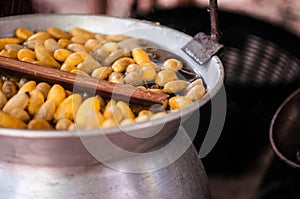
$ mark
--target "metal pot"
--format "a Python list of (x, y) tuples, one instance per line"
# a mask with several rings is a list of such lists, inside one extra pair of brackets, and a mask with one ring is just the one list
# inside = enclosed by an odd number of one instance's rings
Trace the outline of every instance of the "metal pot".
[(299, 119), (300, 111), (300, 89), (298, 89), (289, 96), (287, 98), (280, 106), (277, 110), (272, 120), (270, 130), (270, 140), (272, 148), (277, 156), (288, 165), (299, 170), (300, 168), (300, 136), (299, 132), (300, 126)]
[(166, 118), (123, 127), (66, 132), (40, 131), (30, 131), (6, 129), (0, 129), (0, 194), (1, 198), (136, 198), (210, 198), (209, 188), (205, 171), (190, 138), (181, 126), (181, 122), (186, 120), (193, 113), (210, 100), (221, 88), (223, 80), (223, 67), (218, 57), (214, 56), (205, 64), (200, 66), (180, 49), (193, 38), (178, 31), (152, 23), (131, 19), (123, 19), (104, 16), (72, 15), (25, 15), (4, 18), (0, 19), (0, 31), (0, 36), (11, 36), (13, 30), (20, 26), (31, 30), (42, 29), (53, 26), (66, 30), (76, 27), (84, 28), (94, 32), (98, 32), (106, 34), (124, 34), (138, 38), (150, 40), (183, 58), (196, 72), (202, 76), (207, 85), (208, 92), (203, 98), (184, 110), (168, 114)]

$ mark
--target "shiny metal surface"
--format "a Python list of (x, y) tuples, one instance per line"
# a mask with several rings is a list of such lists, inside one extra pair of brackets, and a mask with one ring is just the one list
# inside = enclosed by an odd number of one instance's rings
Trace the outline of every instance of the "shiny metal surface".
[(84, 28), (94, 32), (109, 34), (124, 34), (138, 38), (150, 40), (167, 50), (171, 51), (181, 57), (198, 73), (202, 76), (207, 85), (208, 92), (203, 98), (184, 110), (168, 114), (166, 118), (118, 128), (94, 129), (82, 131), (30, 131), (6, 129), (0, 129), (0, 198), (130, 198), (170, 198), (209, 198), (209, 190), (206, 175), (199, 158), (191, 142), (181, 131), (177, 132), (181, 122), (187, 119), (195, 111), (210, 100), (221, 88), (224, 74), (223, 67), (219, 59), (215, 56), (204, 65), (200, 66), (180, 50), (183, 46), (193, 38), (178, 31), (155, 24), (132, 19), (123, 19), (104, 16), (72, 15), (26, 15), (0, 18), (0, 26), (5, 28), (0, 29), (0, 36), (12, 36), (12, 31), (19, 27), (24, 27), (32, 30), (43, 29), (53, 26), (66, 30), (76, 27)]
[[(0, 192), (0, 198), (17, 198), (34, 199), (43, 198), (47, 199), (60, 198), (72, 198), (76, 199), (83, 198), (91, 199), (98, 198), (116, 198), (120, 199), (137, 198), (176, 198), (180, 199), (184, 198), (205, 199), (210, 198), (210, 194), (206, 174), (194, 147), (190, 146), (180, 158), (168, 166), (153, 172), (135, 173), (130, 173), (113, 169), (101, 164), (87, 166), (73, 167), (56, 167), (23, 165), (11, 163), (0, 163), (0, 177), (1, 181)], [(144, 161), (139, 163), (141, 167), (146, 167), (169, 158), (173, 155), (173, 150), (181, 150), (181, 147), (167, 147), (161, 155), (154, 156), (150, 159), (144, 159)], [(184, 144), (181, 142), (190, 142), (189, 138), (184, 136), (184, 132), (180, 132), (182, 136), (179, 144)], [(128, 161), (136, 161), (135, 156)], [(119, 164), (127, 165), (121, 162)]]
[(282, 104), (275, 113), (271, 123), (270, 132), (270, 139), (271, 145), (274, 151), (279, 158), (293, 168), (300, 169), (300, 133), (299, 135), (300, 128), (300, 124), (299, 120), (300, 116), (300, 89), (295, 90)]

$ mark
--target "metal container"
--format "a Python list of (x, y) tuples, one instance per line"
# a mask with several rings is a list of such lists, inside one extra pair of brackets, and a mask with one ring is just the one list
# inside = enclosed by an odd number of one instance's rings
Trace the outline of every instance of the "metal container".
[(271, 123), (270, 131), (269, 136), (271, 145), (273, 150), (278, 157), (284, 162), (288, 165), (299, 170), (300, 168), (300, 132), (299, 134), (300, 126), (299, 118), (300, 112), (300, 90), (299, 88), (288, 96), (285, 100), (280, 106), (275, 113)]
[(184, 59), (189, 66), (202, 76), (207, 86), (208, 93), (200, 100), (184, 110), (168, 114), (166, 118), (123, 127), (108, 128), (79, 131), (32, 131), (8, 129), (0, 129), (0, 198), (7, 198), (135, 198), (210, 198), (209, 188), (205, 171), (190, 138), (181, 126), (181, 122), (186, 120), (193, 113), (210, 100), (221, 88), (223, 80), (223, 67), (218, 57), (214, 56), (205, 64), (200, 66), (180, 49), (193, 38), (178, 31), (152, 23), (131, 19), (125, 19), (102, 16), (76, 15), (25, 15), (2, 18), (0, 20), (0, 36), (11, 36), (13, 30), (19, 27), (24, 27), (31, 30), (44, 29), (52, 25), (65, 30), (69, 30), (74, 27), (80, 27), (95, 32), (107, 34), (124, 34), (138, 38), (150, 40), (167, 50), (171, 51)]

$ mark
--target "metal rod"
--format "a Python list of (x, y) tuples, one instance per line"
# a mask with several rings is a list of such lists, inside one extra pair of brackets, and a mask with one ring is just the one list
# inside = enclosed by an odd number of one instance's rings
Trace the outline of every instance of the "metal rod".
[(210, 0), (210, 9), (209, 7), (210, 12), (210, 16), (211, 30), (211, 37), (213, 41), (218, 42), (220, 38), (221, 35), (220, 34), (218, 24), (218, 11), (217, 13), (218, 8), (218, 4), (217, 0)]

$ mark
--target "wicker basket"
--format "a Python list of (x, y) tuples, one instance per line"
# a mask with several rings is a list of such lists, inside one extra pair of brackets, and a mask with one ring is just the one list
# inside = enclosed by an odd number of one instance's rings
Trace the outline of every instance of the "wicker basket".
[[(222, 15), (224, 20), (223, 24), (224, 28), (223, 37), (226, 48), (225, 53), (222, 59), (225, 69), (225, 83), (230, 100), (228, 110), (228, 114), (233, 116), (230, 121), (228, 119), (223, 132), (224, 138), (211, 156), (213, 160), (220, 159), (222, 164), (228, 162), (225, 167), (217, 167), (221, 170), (236, 172), (238, 169), (242, 169), (250, 163), (250, 160), (257, 158), (264, 148), (269, 146), (268, 133), (271, 120), (277, 108), (288, 95), (299, 86), (300, 80), (300, 38), (286, 31), (279, 27), (245, 16), (241, 16), (228, 13)], [(215, 166), (215, 161), (211, 161), (210, 167)], [(231, 159), (232, 163), (228, 163)]]

